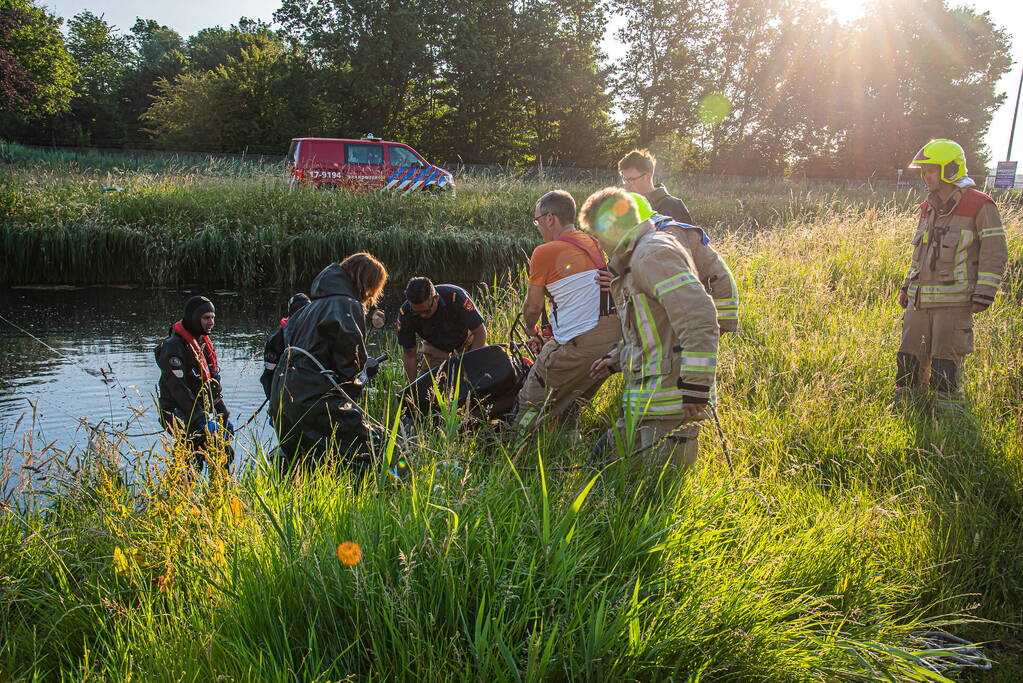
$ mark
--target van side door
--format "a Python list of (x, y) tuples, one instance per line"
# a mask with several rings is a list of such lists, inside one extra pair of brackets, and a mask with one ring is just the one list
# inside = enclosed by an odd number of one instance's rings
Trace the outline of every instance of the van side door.
[(380, 189), (385, 183), (386, 175), (385, 152), (383, 144), (371, 142), (345, 142), (345, 171), (347, 184), (353, 188), (366, 189)]

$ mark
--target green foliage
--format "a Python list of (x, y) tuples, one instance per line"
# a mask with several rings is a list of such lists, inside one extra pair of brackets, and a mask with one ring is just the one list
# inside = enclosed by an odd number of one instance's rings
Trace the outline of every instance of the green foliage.
[[(31, 113), (0, 121), (4, 138), (39, 144), (157, 147), (186, 150), (283, 153), (290, 138), (301, 136), (358, 137), (370, 132), (411, 144), (429, 158), (444, 162), (607, 168), (631, 146), (651, 147), (661, 160), (661, 172), (705, 171), (746, 176), (891, 177), (931, 137), (952, 137), (966, 147), (971, 171), (981, 173), (990, 153), (982, 145), (994, 108), (1002, 101), (995, 84), (1009, 67), (1009, 36), (986, 15), (939, 0), (867, 3), (862, 19), (844, 25), (817, 0), (486, 0), (482, 1), (284, 0), (274, 15), (282, 30), (244, 18), (231, 28), (208, 27), (185, 40), (170, 28), (140, 17), (125, 37), (87, 11), (70, 22), (69, 45), (82, 71), (82, 85), (69, 113), (65, 96)], [(44, 80), (72, 83), (74, 70), (54, 26), (30, 32), (47, 49), (16, 47), (50, 74)], [(20, 61), (0, 58), (3, 101), (24, 106), (34, 78)], [(14, 27), (46, 15), (28, 0), (3, 0), (14, 9), (0, 15), (0, 56)], [(612, 27), (625, 52), (610, 61), (600, 47)], [(715, 116), (706, 117), (708, 96), (716, 102)]]
[[(0, 222), (0, 280), (7, 284), (61, 284), (134, 283), (152, 285), (199, 283), (233, 286), (283, 285), (309, 280), (329, 260), (367, 248), (383, 259), (397, 280), (419, 274), (423, 263), (430, 263), (435, 277), (461, 282), (491, 279), (523, 264), (539, 240), (529, 212), (538, 197), (557, 184), (547, 180), (526, 182), (509, 175), (462, 176), (455, 196), (352, 194), (311, 190), (289, 192), (280, 167), (196, 158), (155, 157), (148, 161), (132, 157), (44, 153), (9, 144), (0, 157), (0, 178), (18, 200)], [(830, 217), (851, 202), (863, 207), (908, 208), (919, 202), (912, 192), (875, 191), (868, 187), (842, 193), (829, 186), (768, 181), (758, 183), (695, 179), (677, 188), (713, 236), (731, 230), (746, 233), (781, 224), (798, 216)], [(594, 187), (571, 184), (566, 186), (580, 204)], [(102, 186), (122, 186), (127, 190), (102, 200)]]
[(48, 12), (33, 0), (0, 0), (0, 136), (4, 127), (60, 113), (68, 109), (78, 75), (60, 32), (61, 20)]
[(267, 47), (244, 48), (238, 57), (227, 57), (227, 61), (208, 72), (183, 74), (172, 82), (162, 78), (157, 84), (158, 93), (141, 119), (160, 145), (171, 149), (192, 148), (215, 151), (245, 149), (255, 152), (280, 153), (280, 140), (287, 140), (311, 124), (311, 115), (300, 85), (311, 75), (308, 61), (295, 54), (285, 55), (283, 46), (270, 43)]
[(81, 75), (77, 97), (72, 103), (72, 117), (82, 128), (82, 143), (87, 144), (97, 144), (101, 146), (117, 146), (123, 138), (124, 126), (121, 116), (119, 96), (124, 86), (124, 79), (130, 63), (131, 54), (127, 39), (103, 19), (88, 11), (84, 11), (69, 20), (68, 48), (78, 67)]
[[(742, 329), (723, 340), (720, 364), (721, 418), (737, 471), (730, 473), (713, 429), (704, 430), (699, 465), (689, 474), (646, 472), (636, 458), (598, 471), (556, 469), (587, 461), (590, 445), (617, 411), (619, 384), (605, 384), (577, 434), (543, 432), (517, 463), (538, 469), (516, 472), (508, 464), (513, 453), (484, 425), (426, 420), (395, 451), (409, 458), (415, 474), (407, 484), (391, 487), (371, 479), (356, 493), (349, 477), (327, 468), (297, 481), (278, 480), (261, 449), (251, 448), (235, 478), (194, 482), (185, 454), (168, 446), (140, 453), (116, 435), (94, 434), (80, 469), (63, 469), (54, 450), (29, 442), (24, 449), (46, 496), (27, 496), (0, 510), (0, 668), (11, 678), (134, 680), (574, 680), (947, 680), (927, 666), (941, 666), (936, 653), (920, 650), (912, 632), (938, 626), (979, 642), (994, 662), (993, 680), (1013, 680), (1021, 675), (1019, 609), (1023, 595), (1023, 417), (1018, 409), (1023, 327), (1018, 267), (998, 301), (976, 320), (977, 350), (968, 361), (968, 413), (960, 419), (933, 416), (925, 398), (905, 412), (890, 412), (898, 318), (894, 295), (907, 260), (914, 216), (906, 209), (836, 205), (829, 213), (795, 217), (759, 234), (721, 233), (715, 243), (731, 263), (743, 297)], [(516, 288), (501, 288), (480, 304), (500, 337), (519, 304)], [(367, 409), (387, 423), (395, 408), (387, 397), (402, 372), (396, 361), (384, 367)], [(1013, 262), (1023, 257), (1018, 208), (1005, 213)], [(350, 566), (339, 562), (338, 545), (358, 543), (362, 560)], [(491, 464), (452, 465), (453, 457)]]
[(989, 162), (989, 153), (983, 142), (994, 109), (1005, 97), (995, 94), (996, 83), (1011, 65), (1010, 35), (993, 24), (989, 15), (967, 7), (950, 8), (943, 0), (917, 0), (899, 3), (877, 3), (857, 31), (841, 44), (836, 56), (844, 62), (860, 65), (864, 81), (855, 93), (846, 86), (849, 76), (841, 77), (831, 98), (848, 131), (834, 156), (845, 173), (865, 174), (877, 169), (901, 168), (928, 139), (943, 137), (955, 139), (968, 150), (967, 161), (971, 170), (979, 170)]

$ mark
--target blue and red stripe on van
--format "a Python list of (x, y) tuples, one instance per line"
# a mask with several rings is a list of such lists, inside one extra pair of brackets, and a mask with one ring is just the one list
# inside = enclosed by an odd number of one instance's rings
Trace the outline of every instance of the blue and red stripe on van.
[(452, 178), (449, 173), (438, 167), (431, 166), (426, 168), (412, 167), (399, 169), (393, 172), (387, 179), (385, 186), (381, 188), (380, 192), (391, 191), (406, 194), (413, 191), (422, 190), (430, 186), (435, 186), (442, 188), (452, 183)]

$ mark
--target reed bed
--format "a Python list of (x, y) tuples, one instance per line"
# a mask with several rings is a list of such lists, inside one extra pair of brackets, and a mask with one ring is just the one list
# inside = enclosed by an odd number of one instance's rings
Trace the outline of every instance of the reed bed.
[[(198, 482), (170, 445), (140, 454), (115, 435), (96, 435), (86, 451), (71, 457), (27, 440), (16, 445), (31, 481), (5, 498), (0, 516), (0, 676), (13, 680), (242, 680), (246, 681), (427, 680), (951, 680), (963, 675), (920, 646), (913, 634), (938, 627), (980, 643), (995, 665), (990, 680), (1014, 680), (1023, 674), (1020, 625), (1023, 621), (1023, 348), (1023, 279), (1018, 212), (1007, 212), (1012, 262), (1005, 290), (991, 309), (976, 318), (978, 347), (968, 364), (968, 411), (960, 418), (937, 418), (926, 395), (903, 413), (889, 410), (899, 318), (893, 296), (906, 262), (913, 215), (893, 209), (850, 209), (819, 219), (792, 221), (771, 231), (719, 235), (743, 296), (742, 331), (723, 340), (720, 378), (721, 418), (736, 471), (731, 473), (712, 427), (703, 432), (701, 461), (691, 474), (644, 473), (634, 460), (597, 470), (557, 468), (586, 462), (592, 443), (617, 412), (619, 384), (607, 383), (583, 418), (579, 435), (552, 429), (537, 436), (513, 470), (511, 450), (485, 425), (473, 425), (451, 408), (412, 431), (417, 446), (385, 445), (381, 457), (406, 456), (413, 476), (401, 486), (371, 480), (356, 493), (349, 476), (327, 469), (295, 481), (282, 481), (254, 445), (249, 468)], [(519, 303), (515, 288), (498, 286), (480, 302), (497, 338), (505, 335)], [(392, 361), (367, 400), (370, 412), (389, 424), (401, 369)], [(8, 470), (2, 490), (10, 491), (19, 474)]]
[[(511, 169), (506, 173), (468, 173), (458, 177), (455, 196), (395, 196), (309, 190), (289, 192), (279, 165), (194, 155), (142, 157), (43, 151), (0, 143), (0, 285), (131, 284), (146, 286), (210, 285), (240, 288), (285, 285), (310, 278), (326, 261), (363, 248), (370, 249), (401, 277), (421, 273), (426, 263), (435, 278), (451, 281), (485, 280), (523, 264), (539, 239), (531, 222), (533, 204), (542, 193), (561, 185), (581, 202), (597, 185), (524, 178)], [(685, 197), (695, 217), (715, 238), (728, 232), (747, 236), (799, 219), (829, 222), (852, 206), (865, 210), (908, 210), (920, 200), (918, 191), (865, 184), (855, 187), (770, 180), (692, 178), (669, 181), (673, 190)], [(111, 192), (103, 199), (103, 187), (122, 187), (124, 192)], [(1014, 194), (1005, 200), (1020, 203)]]

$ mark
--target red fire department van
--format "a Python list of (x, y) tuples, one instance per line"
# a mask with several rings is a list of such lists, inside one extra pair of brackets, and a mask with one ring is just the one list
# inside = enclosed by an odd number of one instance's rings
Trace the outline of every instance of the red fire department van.
[(409, 146), (368, 135), (362, 139), (296, 138), (292, 140), (286, 160), (286, 167), (290, 188), (305, 185), (325, 189), (342, 188), (350, 190), (372, 190), (405, 194), (418, 191), (441, 192), (454, 189), (453, 177), (448, 171), (432, 165)]

